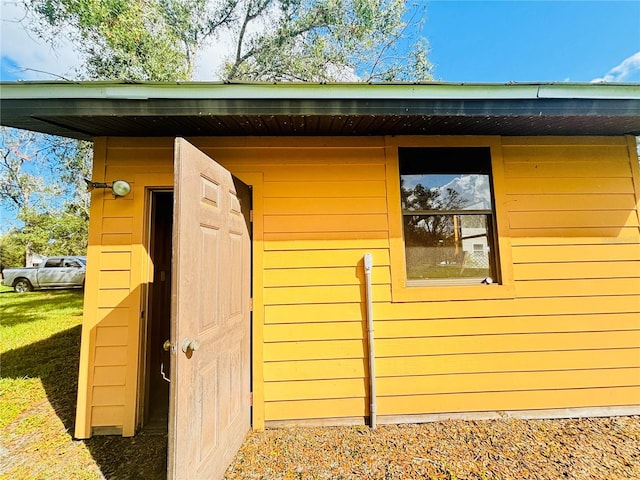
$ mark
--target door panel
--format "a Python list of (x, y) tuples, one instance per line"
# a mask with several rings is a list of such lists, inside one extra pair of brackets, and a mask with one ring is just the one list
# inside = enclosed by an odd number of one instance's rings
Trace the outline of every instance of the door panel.
[(241, 445), (250, 427), (250, 241), (248, 228), (234, 182), (238, 182), (229, 172), (184, 139), (177, 138), (175, 144), (175, 199), (173, 236), (172, 339), (171, 399), (169, 427), (169, 478), (222, 478), (226, 468)]
[(65, 276), (68, 269), (63, 266), (63, 258), (54, 257), (48, 259), (43, 267), (38, 270), (38, 284), (42, 287), (60, 286), (64, 284)]

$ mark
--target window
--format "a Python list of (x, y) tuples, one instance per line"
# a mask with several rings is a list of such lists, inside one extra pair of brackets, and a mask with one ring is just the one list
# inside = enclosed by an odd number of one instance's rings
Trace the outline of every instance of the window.
[(497, 265), (497, 247), (491, 169), (491, 156), (489, 147), (401, 147), (398, 152), (399, 158), (400, 190), (407, 286), (450, 285), (479, 285), (489, 277), (496, 282), (500, 280)]
[(58, 268), (62, 266), (62, 259), (60, 258), (49, 258), (51, 259), (47, 259), (46, 264), (45, 262), (44, 268)]

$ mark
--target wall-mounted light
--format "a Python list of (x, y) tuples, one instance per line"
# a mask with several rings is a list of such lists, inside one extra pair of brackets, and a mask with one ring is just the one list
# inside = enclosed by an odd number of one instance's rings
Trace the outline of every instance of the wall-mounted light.
[(131, 190), (131, 187), (129, 183), (123, 180), (117, 180), (109, 184), (105, 182), (93, 182), (92, 180), (85, 178), (85, 182), (87, 183), (87, 191), (91, 191), (96, 188), (111, 189), (114, 196), (118, 197), (121, 196), (125, 196), (129, 194)]

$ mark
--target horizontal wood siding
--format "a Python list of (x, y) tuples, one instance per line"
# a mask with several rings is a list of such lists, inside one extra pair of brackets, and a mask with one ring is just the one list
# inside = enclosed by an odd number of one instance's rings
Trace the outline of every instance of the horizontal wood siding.
[[(512, 139), (503, 139), (502, 151), (506, 197), (495, 200), (503, 203), (511, 245), (508, 257), (513, 260), (514, 298), (501, 300), (473, 300), (454, 302), (425, 302), (374, 305), (376, 328), (378, 415), (395, 415), (513, 409), (535, 409), (640, 404), (640, 241), (638, 233), (638, 178), (633, 176), (635, 158), (624, 139)], [(361, 347), (352, 340), (339, 340), (346, 357), (355, 357)], [(267, 369), (266, 375), (282, 376), (284, 372)], [(297, 362), (295, 349), (286, 353)], [(345, 372), (361, 366), (352, 362)]]
[[(500, 252), (514, 272), (510, 294), (488, 299), (474, 294), (458, 301), (439, 294), (400, 302), (392, 302), (391, 225), (400, 201), (389, 196), (389, 159), (384, 138), (201, 138), (190, 140), (236, 175), (255, 174), (263, 180), (254, 187), (254, 254), (261, 290), (255, 293), (254, 311), (261, 322), (254, 326), (254, 356), (263, 360), (254, 371), (254, 417), (276, 422), (321, 418), (367, 417), (369, 412), (363, 254), (373, 254), (373, 300), (379, 416), (498, 410), (521, 410), (640, 405), (640, 246), (637, 161), (625, 138), (500, 138), (502, 158), (501, 232), (507, 233), (509, 252)], [(133, 408), (129, 392), (138, 340), (137, 320), (144, 253), (136, 248), (142, 244), (141, 185), (136, 185), (131, 199), (102, 199), (99, 226), (91, 229), (100, 267), (95, 276), (95, 312), (84, 314), (101, 322), (93, 337), (90, 401), (94, 426), (120, 425)], [(171, 139), (112, 139), (105, 168), (106, 179), (132, 179), (143, 170), (149, 175), (171, 174)], [(407, 145), (419, 143), (454, 145), (457, 139), (410, 138)], [(464, 145), (473, 144), (473, 138), (464, 138)]]
[[(377, 313), (386, 320), (376, 327), (380, 400), (379, 413), (396, 415), (430, 412), (558, 408), (603, 405), (640, 404), (639, 385), (640, 276), (637, 201), (627, 143), (602, 140), (603, 146), (583, 145), (573, 140), (539, 146), (537, 139), (512, 139), (503, 149), (507, 198), (495, 201), (505, 201), (512, 246), (513, 269), (516, 293), (513, 300), (459, 302), (458, 305), (431, 303), (422, 307), (430, 312), (424, 320), (409, 304), (387, 306)], [(393, 328), (416, 335), (411, 339), (396, 337), (392, 344)]]
[(380, 416), (507, 408), (500, 394), (513, 391), (511, 409), (559, 408), (640, 403), (636, 395), (640, 376), (640, 311), (640, 248), (638, 240), (637, 200), (626, 139), (506, 139), (502, 150), (506, 198), (502, 198), (512, 249), (515, 296), (505, 300), (432, 301), (428, 296), (417, 302), (392, 303), (391, 298), (388, 211), (396, 207), (386, 198), (385, 153), (375, 144), (326, 139), (322, 145), (307, 145), (301, 140), (290, 150), (274, 139), (271, 145), (228, 149), (203, 139), (200, 146), (231, 169), (256, 170), (264, 174), (263, 196), (264, 368), (265, 419), (269, 421), (368, 415), (364, 296), (363, 253), (373, 254), (373, 289)]
[[(264, 319), (264, 378), (267, 421), (368, 415), (367, 381), (362, 254), (369, 251), (374, 257), (373, 286), (379, 416), (510, 409), (535, 409), (640, 404), (640, 252), (636, 193), (626, 141), (603, 139), (583, 144), (581, 139), (560, 139), (540, 146), (536, 139), (510, 140), (503, 146), (505, 197), (506, 222), (511, 236), (515, 298), (500, 300), (430, 301), (395, 303), (391, 301), (390, 255), (384, 234), (364, 237), (363, 232), (383, 230), (386, 206), (383, 202), (383, 170), (370, 165), (358, 188), (348, 189), (343, 171), (354, 175), (354, 167), (344, 170), (344, 155), (330, 149), (306, 157), (330, 164), (318, 170), (289, 152), (288, 160), (278, 159), (276, 167), (265, 166)], [(282, 180), (283, 171), (294, 185)], [(368, 204), (359, 201), (369, 192)], [(277, 167), (279, 177), (269, 175)]]
[(149, 186), (168, 187), (172, 186), (172, 141), (163, 140), (125, 139), (96, 139), (93, 180), (109, 182), (120, 179), (130, 182), (132, 190), (128, 196), (115, 198), (108, 189), (95, 189), (92, 194), (91, 218), (83, 327), (83, 346), (81, 370), (76, 435), (81, 438), (89, 436), (95, 427), (114, 427), (127, 436), (135, 434), (140, 333), (141, 329), (142, 291), (147, 282), (146, 262), (147, 258), (145, 234), (145, 188)]

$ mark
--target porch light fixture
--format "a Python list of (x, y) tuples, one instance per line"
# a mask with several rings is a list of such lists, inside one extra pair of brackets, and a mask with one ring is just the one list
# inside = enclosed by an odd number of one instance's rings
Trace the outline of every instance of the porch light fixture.
[(85, 178), (85, 182), (87, 183), (87, 191), (91, 191), (96, 188), (111, 189), (114, 196), (119, 197), (128, 195), (131, 191), (131, 187), (129, 183), (123, 180), (117, 180), (109, 184), (105, 182), (93, 182), (92, 180)]

